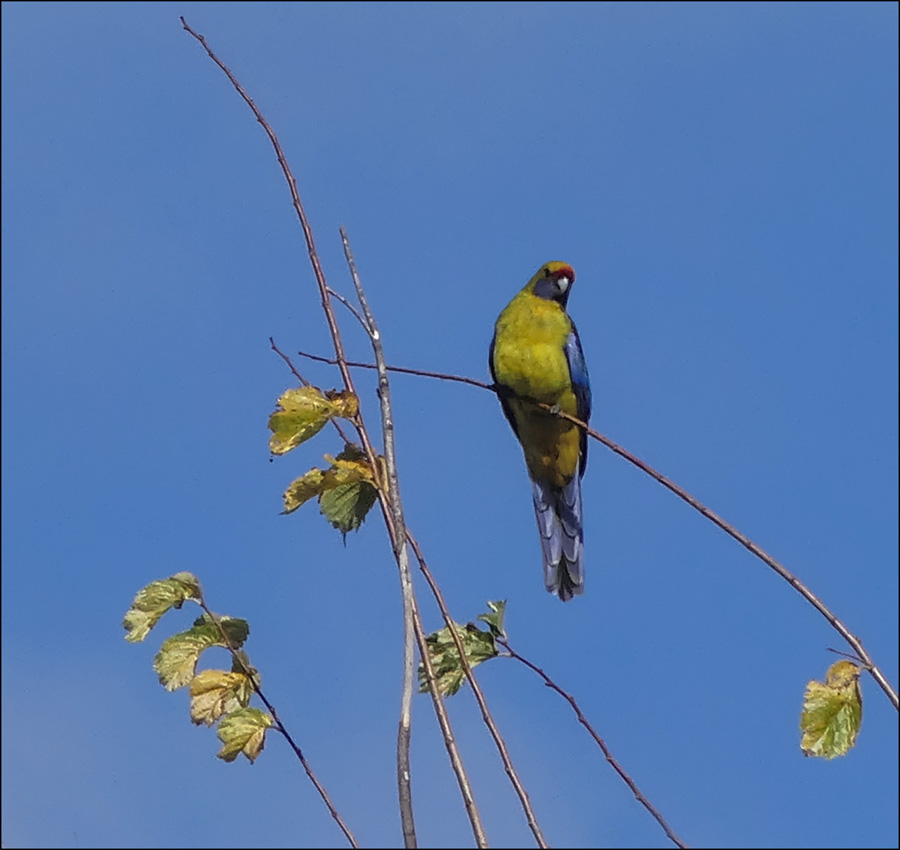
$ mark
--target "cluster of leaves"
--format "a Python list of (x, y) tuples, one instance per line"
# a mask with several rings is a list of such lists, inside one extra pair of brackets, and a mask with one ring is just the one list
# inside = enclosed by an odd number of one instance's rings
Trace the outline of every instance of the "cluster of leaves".
[[(218, 725), (217, 734), (224, 745), (217, 756), (230, 763), (241, 753), (252, 762), (264, 748), (266, 730), (274, 724), (272, 716), (248, 704), (259, 683), (259, 674), (242, 648), (250, 632), (246, 620), (214, 616), (205, 610), (189, 629), (165, 640), (155, 658), (153, 666), (161, 684), (170, 692), (187, 686), (190, 694), (190, 719), (195, 725)], [(318, 498), (321, 512), (343, 535), (359, 528), (377, 498), (374, 472), (359, 447), (348, 442), (337, 457), (325, 456), (330, 465), (326, 470), (314, 468), (291, 483), (284, 495), (284, 513), (291, 513), (311, 498)], [(273, 455), (284, 455), (317, 434), (330, 421), (337, 418), (352, 419), (358, 415), (358, 400), (355, 394), (307, 386), (287, 390), (280, 396), (267, 424), (272, 433), (268, 445)], [(151, 583), (138, 592), (123, 621), (128, 642), (142, 642), (166, 612), (191, 600), (203, 605), (201, 585), (192, 573), (183, 572)], [(213, 646), (224, 647), (233, 653), (231, 670), (213, 669), (195, 672), (201, 653)]]
[[(283, 494), (284, 514), (291, 513), (312, 498), (318, 498), (320, 511), (332, 525), (344, 535), (359, 528), (378, 497), (373, 471), (360, 448), (353, 443), (346, 443), (343, 451), (335, 457), (324, 455), (330, 466), (325, 470), (314, 468), (292, 482)], [(317, 434), (328, 422), (336, 418), (352, 419), (358, 414), (358, 399), (351, 392), (330, 390), (324, 391), (312, 386), (286, 390), (278, 399), (276, 409), (269, 418), (268, 426), (272, 433), (269, 442), (270, 452), (282, 456)]]
[[(204, 612), (188, 630), (174, 635), (165, 640), (155, 658), (153, 666), (161, 684), (169, 691), (189, 686), (191, 722), (209, 726), (219, 721), (217, 733), (223, 745), (217, 756), (230, 763), (241, 754), (253, 762), (264, 748), (266, 730), (273, 725), (272, 717), (259, 709), (248, 706), (252, 695), (259, 684), (259, 675), (241, 648), (249, 635), (249, 625), (245, 620), (226, 616), (216, 617)], [(173, 608), (180, 609), (186, 600), (202, 604), (202, 591), (198, 580), (192, 573), (180, 572), (166, 579), (155, 581), (140, 590), (124, 617), (125, 639), (130, 642), (143, 641), (165, 613)], [(228, 648), (234, 654), (231, 671), (211, 669), (197, 673), (196, 669), (201, 653), (213, 646)]]
[[(464, 625), (454, 624), (470, 668), (474, 667), (491, 658), (497, 657), (501, 652), (495, 640), (506, 637), (503, 625), (506, 600), (486, 602), (490, 612), (481, 614), (477, 618), (488, 625), (487, 632), (471, 622)], [(465, 672), (456, 643), (449, 626), (429, 635), (426, 639), (427, 650), (432, 663), (437, 689), (443, 696), (451, 696), (458, 692), (465, 680)], [(419, 692), (427, 692), (429, 688), (424, 665), (420, 663), (418, 670)]]
[(804, 755), (829, 759), (846, 754), (855, 744), (862, 722), (862, 703), (859, 681), (861, 670), (857, 664), (848, 660), (841, 660), (832, 665), (826, 673), (825, 682), (811, 680), (806, 686), (800, 725), (802, 736), (800, 745)]

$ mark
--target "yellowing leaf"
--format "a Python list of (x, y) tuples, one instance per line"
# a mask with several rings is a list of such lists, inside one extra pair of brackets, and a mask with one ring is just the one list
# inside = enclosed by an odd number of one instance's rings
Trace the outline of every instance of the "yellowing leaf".
[[(444, 696), (451, 696), (458, 692), (465, 679), (465, 675), (457, 648), (449, 629), (446, 627), (426, 637), (426, 641), (433, 668), (438, 689)], [(472, 622), (464, 626), (457, 624), (457, 630), (461, 639), (469, 665), (472, 668), (499, 654), (491, 632), (485, 632), (476, 627)], [(428, 692), (429, 686), (424, 667), (420, 662), (418, 673), (420, 692)]]
[(341, 418), (351, 419), (357, 415), (359, 410), (358, 397), (349, 391), (343, 391), (327, 390), (326, 395), (334, 406), (336, 411), (335, 415)]
[(359, 467), (365, 467), (366, 473), (359, 469), (360, 474), (368, 477), (368, 480), (374, 480), (371, 471), (368, 466), (366, 454), (357, 444), (348, 442), (344, 446), (343, 450), (335, 457), (328, 455), (324, 456), (332, 468), (345, 468), (349, 470), (355, 469)]
[(253, 690), (249, 677), (243, 673), (218, 670), (205, 670), (196, 675), (190, 683), (190, 692), (191, 700), (190, 715), (193, 723), (211, 725), (225, 713), (248, 705)]
[(308, 500), (321, 495), (325, 474), (319, 468), (313, 468), (299, 478), (295, 479), (283, 494), (284, 514), (293, 512)]
[[(172, 636), (163, 643), (154, 660), (154, 670), (158, 675), (160, 683), (169, 691), (173, 691), (190, 683), (193, 678), (197, 662), (201, 653), (212, 646), (225, 646), (221, 633), (215, 624), (205, 614), (196, 620), (191, 629)], [(240, 647), (249, 635), (249, 626), (245, 620), (222, 616), (219, 620), (233, 647)]]
[(126, 640), (132, 642), (142, 641), (165, 613), (172, 608), (180, 608), (186, 599), (199, 599), (201, 595), (200, 584), (195, 576), (187, 572), (180, 572), (164, 580), (155, 581), (143, 588), (137, 593), (131, 606), (124, 616), (123, 626), (127, 631)]
[(349, 483), (355, 483), (361, 481), (373, 482), (373, 476), (371, 468), (365, 460), (346, 460), (343, 456), (347, 452), (343, 452), (336, 459), (328, 455), (323, 456), (333, 465), (326, 473), (326, 485), (331, 488)]
[(217, 756), (227, 762), (233, 762), (241, 752), (252, 763), (262, 751), (265, 746), (265, 730), (273, 725), (272, 717), (259, 709), (247, 707), (229, 712), (220, 722), (217, 733), (224, 745)]
[(269, 418), (268, 427), (273, 432), (269, 442), (270, 452), (281, 456), (318, 433), (330, 419), (337, 417), (348, 418), (355, 416), (358, 411), (358, 401), (354, 394), (348, 392), (328, 391), (324, 393), (316, 387), (309, 386), (286, 390), (278, 399), (276, 409)]
[(802, 734), (801, 749), (806, 756), (822, 757), (829, 759), (846, 754), (854, 745), (860, 729), (862, 716), (861, 694), (859, 688), (860, 667), (849, 660), (841, 660), (832, 665), (827, 672), (825, 683), (813, 680), (808, 683), (805, 692), (800, 724)]

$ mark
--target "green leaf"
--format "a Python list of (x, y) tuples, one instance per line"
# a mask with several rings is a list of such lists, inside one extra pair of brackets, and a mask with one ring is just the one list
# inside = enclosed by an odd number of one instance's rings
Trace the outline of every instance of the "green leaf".
[(854, 746), (860, 729), (862, 717), (862, 705), (859, 685), (860, 669), (858, 665), (848, 660), (841, 660), (832, 665), (827, 672), (825, 684), (812, 679), (806, 686), (800, 724), (802, 735), (800, 747), (805, 755), (829, 759), (844, 755)]
[(504, 630), (503, 623), (506, 605), (506, 600), (500, 600), (496, 601), (487, 601), (487, 603), (490, 613), (479, 614), (477, 618), (488, 625), (492, 635), (495, 637), (505, 638), (506, 634)]
[(353, 483), (341, 485), (322, 493), (319, 499), (320, 511), (331, 524), (335, 528), (345, 535), (349, 532), (357, 530), (362, 524), (377, 499), (377, 489), (366, 480)]
[(266, 730), (274, 724), (270, 715), (258, 709), (248, 707), (234, 710), (225, 715), (218, 726), (217, 735), (224, 744), (217, 756), (227, 762), (233, 762), (241, 752), (252, 763), (264, 749)]
[[(427, 649), (431, 660), (436, 682), (439, 692), (446, 696), (451, 696), (458, 692), (465, 680), (465, 674), (456, 645), (448, 626), (426, 637)], [(456, 624), (469, 666), (473, 668), (485, 661), (498, 655), (498, 651), (492, 634), (481, 630), (473, 623), (469, 623), (464, 626)], [(424, 666), (421, 662), (418, 669), (419, 688), (420, 692), (428, 692), (429, 686)]]
[[(190, 683), (194, 676), (196, 665), (202, 652), (212, 646), (226, 646), (219, 630), (206, 614), (196, 620), (192, 628), (168, 638), (162, 645), (154, 660), (154, 670), (158, 675), (160, 683), (169, 691), (173, 691)], [(219, 620), (233, 647), (237, 648), (241, 646), (249, 634), (249, 626), (245, 620), (223, 616)]]
[(131, 606), (124, 616), (123, 625), (127, 632), (125, 639), (131, 642), (143, 641), (162, 616), (172, 608), (180, 608), (187, 599), (200, 599), (201, 591), (199, 581), (192, 573), (180, 572), (167, 579), (152, 582), (137, 593)]

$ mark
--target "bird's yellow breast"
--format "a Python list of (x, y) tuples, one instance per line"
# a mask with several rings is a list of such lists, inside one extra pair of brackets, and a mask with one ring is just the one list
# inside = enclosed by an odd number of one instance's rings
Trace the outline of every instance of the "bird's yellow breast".
[[(500, 315), (496, 323), (493, 353), (493, 368), (496, 381), (513, 395), (554, 405), (573, 416), (577, 412), (577, 402), (572, 386), (565, 346), (571, 327), (570, 320), (558, 304), (523, 291), (516, 296)], [(548, 481), (557, 486), (564, 486), (578, 470), (580, 432), (576, 426), (537, 408), (531, 403), (506, 397), (523, 447), (530, 474), (536, 480)]]
[(571, 390), (571, 378), (564, 346), (572, 327), (560, 305), (523, 291), (515, 297), (499, 316), (496, 324), (493, 357), (493, 366), (497, 381), (517, 395), (535, 399), (552, 405), (557, 404), (571, 414), (575, 414), (575, 400)]

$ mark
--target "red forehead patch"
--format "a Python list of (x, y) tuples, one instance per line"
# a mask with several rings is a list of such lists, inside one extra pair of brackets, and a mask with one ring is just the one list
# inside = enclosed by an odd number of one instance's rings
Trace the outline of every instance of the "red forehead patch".
[(567, 277), (570, 281), (574, 281), (575, 277), (574, 269), (569, 264), (562, 264), (559, 268), (552, 272), (553, 277), (557, 279), (561, 277)]

